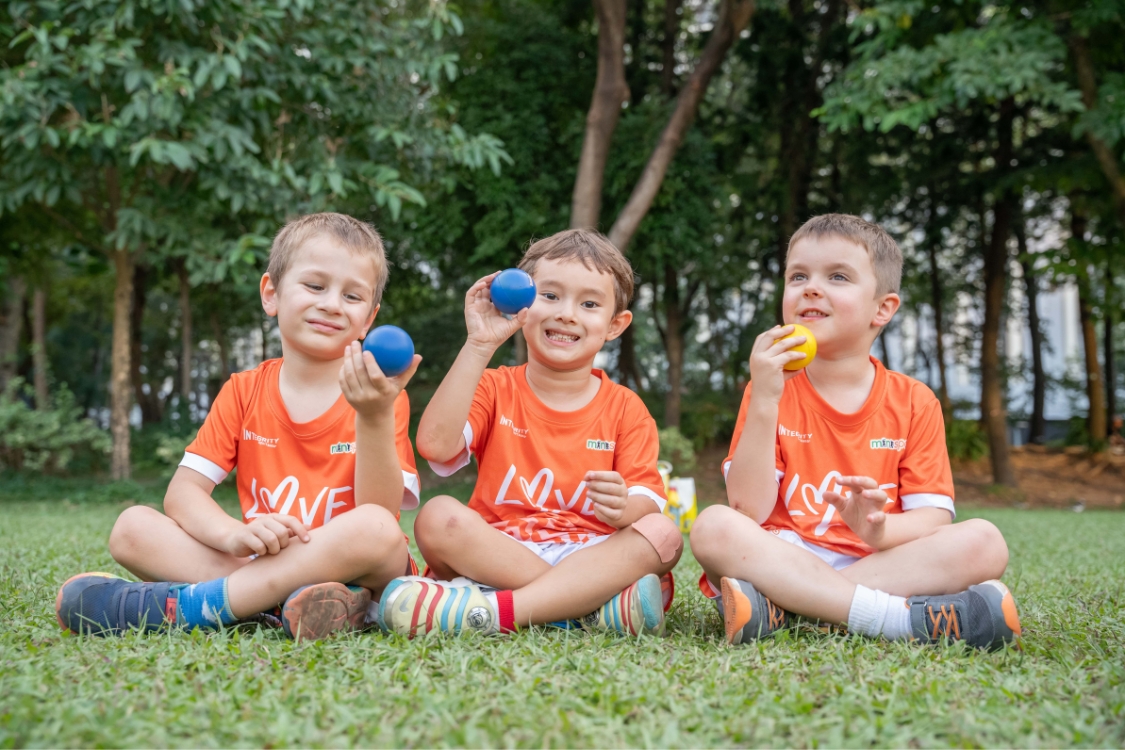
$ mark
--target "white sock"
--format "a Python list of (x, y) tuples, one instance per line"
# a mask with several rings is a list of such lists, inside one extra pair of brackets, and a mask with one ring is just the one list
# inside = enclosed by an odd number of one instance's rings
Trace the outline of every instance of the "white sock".
[(881, 636), (889, 640), (905, 640), (911, 636), (910, 613), (905, 598), (891, 595), (883, 591), (870, 589), (857, 584), (847, 621), (849, 630), (871, 637)]

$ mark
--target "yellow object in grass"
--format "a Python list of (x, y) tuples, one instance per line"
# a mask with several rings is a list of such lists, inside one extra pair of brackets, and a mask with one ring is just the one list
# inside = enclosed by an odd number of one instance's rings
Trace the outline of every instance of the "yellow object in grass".
[(806, 327), (798, 324), (793, 324), (794, 331), (786, 336), (781, 337), (780, 340), (797, 336), (805, 336), (807, 340), (803, 343), (790, 349), (789, 351), (802, 353), (805, 355), (803, 359), (791, 362), (785, 365), (784, 369), (788, 371), (796, 371), (802, 369), (812, 362), (816, 355), (817, 351), (817, 343), (815, 338), (811, 331)]

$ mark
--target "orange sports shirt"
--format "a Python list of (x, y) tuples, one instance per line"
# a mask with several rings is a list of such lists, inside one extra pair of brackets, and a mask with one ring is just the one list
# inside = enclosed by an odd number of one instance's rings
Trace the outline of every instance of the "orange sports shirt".
[[(293, 423), (280, 396), (278, 380), (282, 359), (272, 359), (247, 372), (233, 374), (217, 396), (194, 441), (188, 447), (180, 465), (190, 468), (219, 484), (237, 467), (237, 487), (244, 521), (275, 512), (294, 516), (309, 528), (316, 528), (356, 506), (354, 492), (356, 439), (355, 412), (342, 395), (328, 411), (308, 423)], [(404, 481), (403, 509), (417, 508), (420, 489), (409, 433), (409, 400), (404, 390), (395, 401), (396, 448)]]
[[(945, 440), (944, 425), (939, 401), (925, 384), (897, 372), (888, 372), (878, 360), (871, 358), (877, 370), (872, 390), (862, 408), (854, 414), (839, 413), (818, 394), (804, 371), (787, 381), (780, 404), (775, 443), (776, 478), (779, 483), (777, 503), (763, 527), (770, 530), (791, 529), (808, 542), (844, 554), (861, 557), (874, 552), (843, 521), (823, 496), (828, 491), (848, 493), (837, 481), (841, 476), (867, 476), (876, 480), (889, 497), (885, 511), (892, 514), (923, 507), (940, 507), (955, 515), (953, 500), (954, 489)], [(725, 478), (742, 432), (751, 395), (752, 383), (745, 390), (730, 450), (722, 466)]]
[(586, 498), (586, 471), (616, 471), (622, 475), (630, 494), (642, 494), (652, 499), (662, 511), (666, 501), (663, 483), (656, 466), (659, 447), (656, 424), (637, 394), (610, 380), (602, 370), (591, 371), (602, 380), (599, 391), (589, 404), (573, 412), (560, 412), (547, 407), (532, 391), (526, 380), (526, 365), (486, 370), (476, 390), (464, 434), (467, 448), (462, 454), (446, 464), (429, 463), (440, 476), (448, 476), (469, 463), (471, 456), (476, 455), (479, 474), (469, 505), (492, 526), (524, 542), (582, 543), (617, 531), (595, 517), (592, 501)]

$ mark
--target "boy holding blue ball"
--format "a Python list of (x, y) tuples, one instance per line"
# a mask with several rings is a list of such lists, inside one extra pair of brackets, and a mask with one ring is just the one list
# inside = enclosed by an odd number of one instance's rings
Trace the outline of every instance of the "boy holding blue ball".
[[(480, 279), (467, 292), (465, 307), (468, 339), (422, 416), (417, 439), (420, 453), (440, 475), (450, 475), (477, 457), (479, 474), (468, 508), (452, 497), (436, 496), (421, 509), (414, 532), (434, 578), (404, 577), (388, 584), (379, 607), (379, 622), (385, 629), (410, 636), (434, 631), (498, 633), (533, 624), (583, 625), (632, 635), (663, 633), (665, 608), (671, 599), (670, 578), (661, 579), (679, 560), (683, 539), (675, 523), (660, 513), (666, 500), (657, 466), (657, 426), (638, 396), (593, 367), (595, 358), (606, 342), (619, 337), (632, 320), (627, 306), (633, 290), (633, 272), (623, 255), (604, 237), (591, 231), (567, 230), (532, 244), (519, 265), (533, 279), (536, 292), (521, 311), (508, 304), (521, 298), (512, 273), (494, 286), (495, 273)], [(487, 368), (496, 349), (519, 329), (527, 341), (528, 363), (515, 367)]]
[[(288, 634), (316, 640), (333, 631), (363, 627), (372, 597), (396, 576), (416, 570), (397, 520), (400, 509), (417, 507), (420, 489), (408, 433), (409, 409), (405, 388), (421, 358), (413, 355), (404, 373), (388, 378), (358, 342), (373, 324), (389, 272), (382, 242), (372, 226), (342, 214), (324, 213), (294, 219), (277, 234), (260, 288), (264, 311), (278, 320), (283, 356), (232, 376), (220, 392), (169, 485), (164, 504), (166, 515), (146, 506), (129, 507), (119, 518), (108, 541), (114, 559), (145, 582), (136, 583), (102, 573), (81, 574), (63, 584), (55, 606), (64, 629), (101, 635), (169, 626), (212, 629), (272, 610), (282, 601), (281, 620)], [(211, 497), (212, 490), (236, 469), (242, 520), (231, 518)]]

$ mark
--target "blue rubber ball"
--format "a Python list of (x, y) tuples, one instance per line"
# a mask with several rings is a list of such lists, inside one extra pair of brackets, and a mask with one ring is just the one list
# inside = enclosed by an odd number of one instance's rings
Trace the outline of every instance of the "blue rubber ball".
[(517, 268), (511, 268), (501, 272), (493, 279), (490, 289), (490, 294), (493, 304), (500, 312), (510, 315), (514, 315), (533, 304), (536, 296), (536, 288), (533, 280), (527, 273)]
[(393, 377), (403, 373), (410, 367), (415, 351), (412, 339), (403, 329), (392, 325), (385, 325), (376, 328), (367, 335), (363, 342), (363, 349), (372, 353), (379, 367), (386, 376)]

